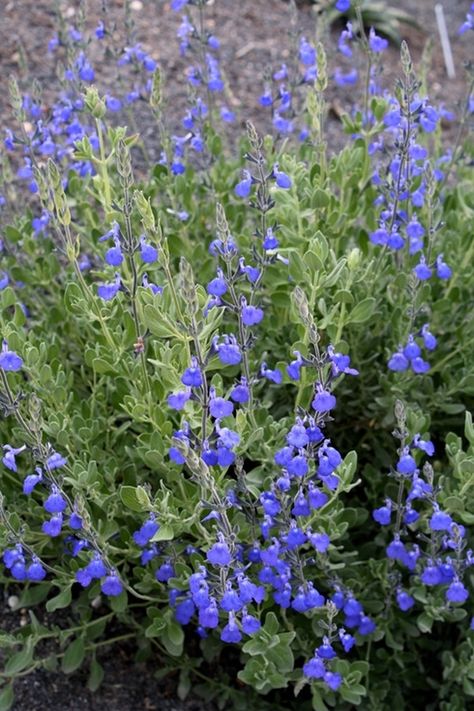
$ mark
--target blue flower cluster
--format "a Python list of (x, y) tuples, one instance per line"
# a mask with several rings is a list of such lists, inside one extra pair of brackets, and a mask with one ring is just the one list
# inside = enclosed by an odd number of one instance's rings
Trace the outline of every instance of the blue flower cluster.
[(15, 580), (24, 581), (39, 582), (45, 578), (47, 573), (43, 565), (38, 557), (32, 554), (29, 558), (21, 544), (17, 543), (13, 548), (6, 549), (3, 554), (3, 563)]
[[(372, 515), (375, 521), (385, 528), (393, 525), (392, 539), (386, 547), (386, 554), (391, 563), (394, 595), (399, 609), (405, 612), (416, 604), (417, 593), (413, 596), (407, 589), (419, 582), (434, 592), (434, 598), (430, 604), (441, 604), (435, 590), (443, 589), (445, 604), (465, 603), (469, 594), (463, 580), (466, 570), (474, 564), (474, 554), (467, 546), (464, 526), (458, 523), (439, 505), (437, 498), (439, 491), (434, 485), (432, 468), (426, 463), (421, 471), (417, 461), (420, 455), (434, 456), (434, 446), (430, 440), (423, 439), (418, 433), (409, 441), (402, 420), (399, 431), (395, 433), (401, 440), (397, 463), (391, 474), (397, 481), (399, 490), (397, 500), (386, 499), (384, 505), (374, 510)], [(420, 546), (420, 541), (424, 541), (426, 545), (424, 549)], [(400, 568), (394, 569), (396, 563)]]
[[(63, 90), (51, 106), (43, 105), (40, 97), (25, 94), (18, 97), (18, 104), (15, 109), (17, 121), (23, 128), (17, 133), (5, 128), (4, 145), (7, 151), (16, 153), (20, 163), (15, 176), (25, 182), (30, 192), (38, 193), (38, 184), (33, 168), (52, 157), (58, 165), (64, 165), (64, 176), (72, 171), (81, 177), (95, 175), (96, 170), (92, 161), (76, 157), (78, 143), (86, 138), (93, 151), (99, 151), (99, 139), (96, 127), (85, 109), (84, 90), (96, 80), (96, 73), (87, 55), (87, 50), (91, 42), (105, 41), (109, 34), (101, 22), (91, 37), (86, 36), (74, 27), (59, 36), (55, 35), (49, 43), (49, 51), (54, 54), (64, 52), (67, 64), (64, 74)], [(147, 75), (155, 70), (157, 64), (140, 46), (136, 46), (117, 51), (115, 47), (104, 49), (104, 53), (110, 52), (117, 57), (116, 62), (119, 67), (134, 65), (134, 76)], [(116, 112), (142, 98), (147, 98), (151, 88), (151, 79), (136, 81), (132, 89), (122, 98), (106, 95), (104, 107), (106, 111)], [(41, 215), (33, 218), (32, 225), (36, 236), (46, 231), (52, 216), (45, 209)], [(14, 91), (19, 92), (18, 87), (14, 84)], [(67, 186), (67, 177), (62, 184)]]
[(299, 40), (298, 55), (297, 59), (289, 65), (284, 63), (274, 72), (269, 76), (259, 100), (261, 106), (271, 108), (273, 126), (278, 134), (286, 136), (298, 131), (299, 140), (305, 141), (309, 134), (309, 128), (305, 125), (298, 125), (298, 119), (301, 112), (298, 102), (298, 89), (305, 85), (313, 85), (317, 75), (317, 52), (315, 47), (305, 36), (301, 36)]
[[(197, 58), (196, 62), (188, 67), (186, 74), (190, 89), (190, 106), (182, 119), (182, 125), (186, 132), (183, 136), (172, 135), (172, 155), (163, 150), (160, 159), (161, 164), (168, 165), (175, 176), (185, 172), (186, 168), (185, 160), (186, 148), (193, 150), (197, 155), (202, 154), (205, 149), (203, 134), (204, 124), (214, 109), (215, 96), (222, 96), (225, 88), (217, 54), (220, 44), (218, 38), (206, 30), (204, 23), (203, 8), (206, 3), (176, 0), (170, 4), (173, 11), (187, 10), (177, 31), (177, 36), (180, 42), (180, 52), (182, 56), (190, 54)], [(220, 119), (227, 124), (235, 121), (235, 114), (222, 100), (219, 111)], [(193, 5), (200, 5), (198, 18), (194, 19), (190, 10)]]
[(405, 371), (410, 368), (416, 374), (423, 374), (429, 371), (430, 365), (422, 356), (422, 347), (429, 351), (433, 351), (437, 345), (437, 339), (429, 330), (429, 325), (425, 324), (417, 335), (418, 339), (421, 340), (422, 345), (417, 342), (414, 335), (410, 334), (405, 346), (399, 346), (398, 351), (391, 356), (388, 362), (388, 369), (396, 372)]
[[(65, 536), (65, 541), (69, 546), (74, 557), (92, 544), (96, 550), (95, 556), (86, 567), (77, 571), (75, 579), (86, 587), (96, 578), (103, 578), (101, 588), (104, 593), (111, 596), (120, 594), (123, 588), (117, 573), (103, 562), (94, 537), (90, 537), (83, 526), (83, 519), (76, 505), (72, 503), (64, 491), (57, 476), (57, 471), (67, 466), (67, 459), (49, 445), (39, 448), (32, 448), (25, 445), (16, 448), (6, 443), (3, 447), (2, 464), (13, 473), (18, 473), (17, 457), (30, 449), (35, 458), (40, 460), (41, 465), (36, 467), (34, 473), (27, 474), (23, 480), (23, 493), (29, 497), (41, 486), (46, 488), (46, 495), (43, 500), (42, 507), (46, 515), (41, 527), (42, 533), (52, 539), (56, 539), (64, 533), (63, 528), (65, 522), (74, 535)], [(14, 546), (5, 550), (3, 556), (5, 566), (16, 580), (41, 581), (46, 577), (46, 569), (40, 558), (26, 548), (20, 539), (16, 541)], [(4, 341), (3, 362), (0, 354), (0, 368), (4, 371), (19, 371), (24, 361), (14, 352), (9, 350)], [(11, 534), (18, 538), (18, 534), (11, 530)]]
[[(118, 223), (114, 222), (110, 230), (99, 238), (99, 242), (112, 240), (115, 245), (107, 250), (105, 254), (104, 259), (107, 265), (117, 268), (123, 264), (127, 257), (134, 260), (137, 253), (143, 265), (153, 265), (157, 263), (158, 259), (158, 249), (150, 243), (146, 241), (146, 237), (143, 233), (138, 239), (130, 239), (127, 234), (123, 233)], [(115, 272), (115, 277), (113, 281), (99, 285), (97, 291), (99, 297), (106, 301), (112, 300), (120, 290), (127, 291), (119, 272)], [(153, 294), (162, 294), (162, 288), (148, 280), (148, 275), (145, 271), (141, 276), (141, 283), (145, 288), (149, 288)]]

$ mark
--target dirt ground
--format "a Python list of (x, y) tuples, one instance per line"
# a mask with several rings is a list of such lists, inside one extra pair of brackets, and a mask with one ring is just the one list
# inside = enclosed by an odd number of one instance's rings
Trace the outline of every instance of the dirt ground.
[[(266, 66), (276, 67), (288, 57), (289, 3), (284, 0), (214, 0), (207, 11), (207, 25), (221, 40), (221, 60), (230, 89), (229, 100), (241, 124), (248, 117), (264, 128), (266, 114), (257, 105), (263, 84), (261, 78)], [(181, 702), (174, 697), (175, 682), (156, 681), (153, 676), (153, 665), (134, 665), (130, 646), (103, 652), (101, 656), (106, 672), (104, 683), (94, 695), (85, 686), (86, 672), (78, 672), (67, 677), (38, 670), (17, 682), (14, 711), (37, 711), (48, 708), (52, 711), (78, 711), (108, 708), (114, 711), (186, 711), (211, 710), (211, 706), (194, 700)], [(54, 0), (0, 0), (0, 61), (2, 90), (0, 94), (0, 128), (12, 125), (8, 103), (6, 78), (12, 73), (18, 76), (24, 89), (34, 76), (43, 86), (45, 105), (58, 89), (53, 60), (46, 47), (55, 30)], [(401, 26), (401, 34), (408, 42), (417, 66), (427, 41), (432, 43), (431, 62), (428, 74), (431, 100), (444, 102), (447, 109), (457, 111), (465, 92), (464, 63), (472, 59), (472, 35), (458, 37), (457, 32), (470, 6), (469, 0), (446, 0), (443, 4), (455, 62), (456, 78), (447, 80), (436, 24), (433, 0), (396, 0), (396, 6), (412, 14), (419, 27)], [(170, 10), (169, 2), (158, 0), (130, 0), (134, 39), (161, 64), (167, 77), (166, 94), (171, 123), (177, 125), (186, 103), (185, 60), (179, 56), (175, 36), (180, 20), (178, 15)], [(125, 44), (123, 0), (108, 0), (108, 17), (118, 25), (113, 40), (118, 48)], [(308, 38), (314, 34), (315, 16), (309, 2), (299, 2), (298, 23)], [(387, 69), (385, 86), (390, 88), (399, 71), (398, 48), (392, 46), (383, 61)], [(353, 91), (332, 86), (328, 92), (331, 104), (337, 109), (350, 107)], [(337, 149), (342, 139), (341, 125), (336, 111), (331, 112), (328, 130), (330, 149)], [(14, 612), (0, 599), (0, 626), (10, 629), (19, 623), (19, 612)], [(116, 70), (103, 66), (98, 73), (102, 91), (113, 85)], [(94, 28), (100, 15), (101, 1), (89, 0), (87, 27)], [(75, 23), (80, 3), (71, 1), (60, 3), (70, 23)], [(328, 45), (331, 66), (337, 62), (336, 49), (338, 31), (333, 29)], [(153, 144), (154, 128), (145, 121), (144, 132)]]
[[(285, 0), (212, 0), (206, 10), (207, 26), (221, 41), (220, 58), (228, 88), (227, 102), (236, 113), (240, 125), (250, 118), (262, 129), (268, 126), (268, 113), (257, 105), (263, 86), (262, 75), (266, 69), (277, 67), (289, 57), (290, 2)], [(113, 48), (123, 47), (131, 38), (142, 43), (144, 49), (159, 62), (165, 73), (169, 126), (177, 129), (187, 101), (186, 76), (187, 58), (180, 58), (176, 36), (181, 14), (171, 11), (169, 2), (161, 0), (130, 0), (131, 37), (126, 38), (124, 0), (59, 0), (66, 20), (71, 24), (77, 23), (81, 4), (87, 8), (87, 27), (92, 31), (97, 24), (103, 3), (107, 5), (107, 29), (116, 27), (113, 37)], [(39, 80), (44, 92), (44, 105), (57, 93), (59, 86), (53, 58), (47, 51), (47, 43), (55, 31), (55, 0), (2, 0), (0, 11), (0, 62), (5, 90), (7, 77), (12, 73), (19, 77), (23, 89), (29, 87), (32, 76)], [(417, 67), (427, 42), (431, 44), (431, 59), (428, 74), (429, 97), (434, 101), (442, 101), (448, 109), (456, 111), (465, 94), (466, 86), (464, 64), (473, 60), (472, 33), (458, 37), (457, 32), (470, 6), (469, 0), (444, 0), (444, 13), (453, 51), (456, 74), (455, 79), (447, 79), (435, 17), (436, 0), (398, 0), (394, 2), (386, 1), (386, 5), (392, 5), (411, 14), (418, 26), (400, 25), (400, 34), (408, 43)], [(336, 110), (330, 112), (328, 126), (329, 149), (336, 150), (341, 146), (341, 126), (338, 115), (352, 106), (355, 88), (338, 87), (331, 83), (328, 92), (329, 103)], [(309, 0), (299, 0), (297, 25), (309, 39), (316, 34), (316, 15)], [(400, 71), (398, 47), (392, 46), (384, 56), (384, 86), (391, 89)], [(330, 69), (343, 62), (337, 52), (337, 38), (342, 26), (336, 26), (325, 40)], [(105, 93), (114, 83), (116, 75), (113, 61), (96, 68), (99, 87)], [(155, 129), (149, 117), (149, 111), (139, 117), (140, 128), (152, 149), (156, 146)], [(12, 125), (7, 90), (0, 92), (0, 126)]]

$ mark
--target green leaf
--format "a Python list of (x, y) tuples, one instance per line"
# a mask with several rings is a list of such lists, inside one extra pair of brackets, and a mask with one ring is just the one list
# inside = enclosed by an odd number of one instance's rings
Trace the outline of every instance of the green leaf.
[(470, 412), (466, 412), (465, 419), (465, 435), (470, 444), (470, 445), (474, 445), (474, 428), (473, 424), (472, 415)]
[(357, 304), (352, 310), (347, 318), (347, 322), (359, 323), (363, 323), (369, 319), (370, 319), (373, 314), (375, 309), (376, 301), (374, 297), (368, 297), (362, 301)]
[(152, 305), (149, 304), (144, 307), (144, 322), (146, 327), (150, 330), (152, 334), (162, 338), (177, 338), (182, 339), (183, 335), (179, 332), (172, 322), (167, 316)]
[(417, 621), (417, 625), (421, 632), (424, 633), (430, 632), (434, 621), (432, 617), (425, 612), (418, 617)]
[(62, 591), (56, 596), (47, 601), (46, 606), (46, 610), (49, 612), (54, 612), (55, 610), (65, 608), (71, 604), (71, 588), (69, 587)]
[(87, 686), (90, 691), (95, 692), (100, 686), (103, 680), (104, 676), (104, 670), (100, 663), (94, 658), (91, 661), (90, 667), (89, 678), (88, 676)]
[(16, 303), (17, 299), (14, 290), (9, 286), (8, 286), (2, 290), (1, 295), (1, 308), (6, 309), (12, 306)]
[(160, 526), (159, 530), (157, 531), (151, 539), (151, 542), (162, 541), (168, 541), (173, 540), (174, 536), (174, 531), (170, 525), (165, 524), (165, 525)]
[(65, 674), (69, 674), (78, 669), (81, 665), (85, 655), (85, 648), (83, 638), (76, 638), (67, 648), (62, 660), (61, 668)]
[(9, 711), (13, 705), (14, 699), (14, 693), (13, 684), (9, 683), (0, 693), (0, 711)]
[(143, 487), (121, 486), (120, 491), (120, 498), (125, 506), (135, 512), (143, 512), (150, 508), (151, 505), (147, 494)]
[(271, 635), (275, 635), (278, 631), (280, 626), (278, 620), (274, 612), (268, 612), (265, 619), (264, 628), (265, 632)]
[(5, 666), (5, 673), (9, 676), (13, 676), (27, 668), (31, 664), (33, 657), (34, 646), (31, 641), (28, 641), (23, 649), (10, 657)]
[(125, 611), (128, 605), (128, 593), (124, 590), (117, 596), (113, 596), (110, 600), (110, 606), (113, 611), (119, 613)]
[(192, 683), (191, 685), (190, 673), (189, 669), (182, 669), (180, 673), (179, 682), (177, 690), (177, 694), (179, 699), (183, 701), (187, 698), (191, 689)]

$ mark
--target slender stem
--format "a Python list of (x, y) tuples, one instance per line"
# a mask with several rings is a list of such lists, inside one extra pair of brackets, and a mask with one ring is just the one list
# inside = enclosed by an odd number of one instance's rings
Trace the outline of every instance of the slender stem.
[(96, 119), (97, 134), (99, 142), (99, 147), (100, 159), (99, 166), (104, 188), (105, 208), (106, 216), (111, 210), (111, 204), (112, 202), (110, 181), (107, 168), (107, 161), (105, 153), (105, 146), (101, 120)]

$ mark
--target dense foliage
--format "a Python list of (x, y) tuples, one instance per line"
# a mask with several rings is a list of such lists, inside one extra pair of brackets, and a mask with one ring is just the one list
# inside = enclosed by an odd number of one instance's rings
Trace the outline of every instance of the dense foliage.
[[(218, 58), (220, 41), (206, 30), (206, 0), (172, 0), (172, 9), (184, 12), (178, 33), (181, 52), (191, 56), (189, 109), (176, 136), (162, 75), (153, 58), (135, 43), (118, 51), (109, 40), (107, 14), (93, 32), (63, 24), (49, 46), (63, 65), (60, 89), (47, 109), (38, 93), (9, 82), (14, 121), (5, 138), (1, 192), (0, 320), (3, 344), (0, 360), (3, 460), (0, 501), (1, 581), (31, 613), (28, 625), (0, 637), (5, 663), (0, 674), (0, 710), (12, 706), (14, 678), (40, 666), (69, 673), (87, 663), (92, 690), (101, 683), (100, 648), (125, 639), (135, 640), (139, 659), (159, 658), (160, 673), (180, 669), (179, 694), (195, 689), (224, 708), (297, 706), (302, 709), (464, 708), (474, 694), (474, 635), (471, 620), (474, 429), (470, 415), (474, 394), (472, 283), (472, 153), (464, 131), (474, 106), (470, 89), (456, 116), (431, 104), (402, 44), (400, 78), (393, 92), (381, 89), (379, 64), (388, 42), (372, 29), (357, 35), (348, 23), (337, 46), (347, 68), (329, 69), (324, 46), (299, 36), (293, 58), (262, 80), (261, 107), (272, 115), (265, 138), (247, 121), (238, 148), (225, 138), (238, 132)], [(358, 84), (357, 61), (363, 69), (358, 104), (344, 116), (347, 146), (334, 155), (325, 142), (325, 93), (329, 83)], [(140, 134), (122, 127), (147, 103), (162, 156), (149, 167)], [(100, 51), (121, 69), (116, 95), (101, 95), (93, 59)], [(459, 123), (457, 142), (447, 149), (442, 140), (441, 119)], [(65, 610), (51, 629), (41, 622), (43, 611)], [(474, 28), (469, 15), (461, 32)]]

